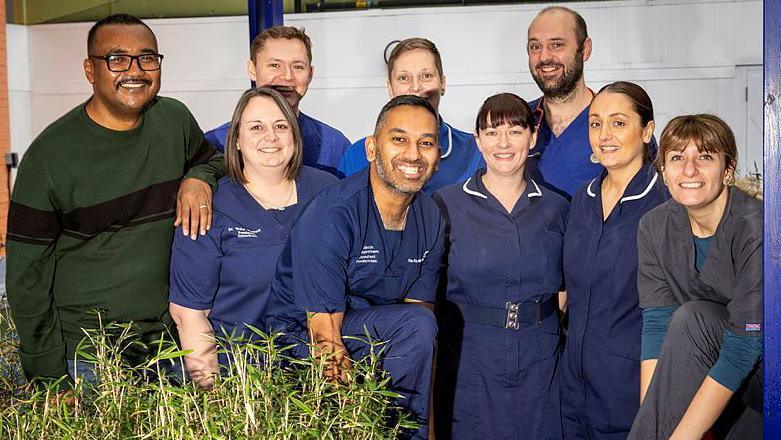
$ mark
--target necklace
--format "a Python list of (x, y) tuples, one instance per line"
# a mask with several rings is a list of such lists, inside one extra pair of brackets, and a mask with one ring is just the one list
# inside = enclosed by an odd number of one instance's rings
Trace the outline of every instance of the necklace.
[(251, 190), (247, 184), (243, 184), (245, 188), (252, 197), (263, 206), (272, 209), (280, 211), (284, 211), (292, 198), (293, 193), (295, 188), (295, 183), (292, 183), (290, 191), (288, 196), (286, 200), (280, 205), (275, 205), (265, 200), (256, 194)]

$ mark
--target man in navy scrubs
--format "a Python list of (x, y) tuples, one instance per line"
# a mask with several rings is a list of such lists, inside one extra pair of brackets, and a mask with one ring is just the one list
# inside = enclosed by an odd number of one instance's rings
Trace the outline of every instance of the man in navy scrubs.
[[(421, 426), (412, 436), (417, 439), (427, 439), (432, 366), (436, 335), (436, 321), (430, 305), (434, 301), (443, 250), (444, 222), (433, 200), (420, 192), (435, 170), (440, 157), (436, 112), (429, 102), (417, 96), (406, 95), (394, 98), (384, 106), (377, 120), (374, 135), (367, 138), (368, 168), (325, 189), (312, 200), (299, 217), (291, 232), (291, 237), (279, 260), (266, 320), (272, 331), (283, 330), (292, 339), (303, 341), (312, 336), (316, 356), (332, 354), (324, 371), (333, 380), (348, 380), (352, 360), (365, 356), (369, 350), (368, 344), (344, 336), (364, 336), (367, 330), (372, 338), (383, 342), (382, 366), (392, 378), (392, 388), (403, 396), (399, 404), (407, 409)], [(298, 357), (309, 356), (308, 346), (300, 342), (292, 353)]]
[[(350, 145), (349, 140), (338, 130), (301, 112), (299, 108), (300, 101), (306, 93), (313, 77), (311, 39), (300, 29), (288, 26), (275, 26), (265, 30), (254, 39), (250, 48), (250, 58), (247, 62), (247, 71), (249, 78), (257, 84), (273, 88), (282, 94), (297, 114), (303, 142), (303, 165), (319, 168), (337, 175), (336, 169), (343, 154)], [(205, 138), (223, 153), (230, 123), (226, 123), (206, 133)]]
[(531, 74), (544, 95), (538, 99), (529, 103), (536, 115), (538, 126), (537, 143), (529, 162), (531, 174), (539, 182), (569, 199), (583, 183), (598, 176), (604, 168), (590, 160), (591, 152), (588, 135), (588, 109), (594, 94), (586, 85), (583, 76), (583, 64), (589, 59), (592, 49), (592, 40), (588, 37), (586, 23), (578, 13), (567, 8), (554, 6), (543, 9), (533, 20), (528, 29), (527, 50)]
[[(440, 53), (434, 43), (424, 38), (411, 38), (401, 41), (396, 45), (388, 58), (388, 72), (387, 89), (390, 97), (410, 94), (425, 98), (438, 112), (441, 98), (445, 93), (446, 81), (443, 71)], [(438, 121), (441, 156), (438, 168), (432, 177), (422, 188), (428, 194), (448, 185), (465, 181), (479, 168), (485, 165), (474, 139), (474, 135), (452, 127), (439, 116)], [(339, 172), (346, 176), (356, 173), (367, 167), (366, 138), (357, 141), (347, 149), (339, 165)]]

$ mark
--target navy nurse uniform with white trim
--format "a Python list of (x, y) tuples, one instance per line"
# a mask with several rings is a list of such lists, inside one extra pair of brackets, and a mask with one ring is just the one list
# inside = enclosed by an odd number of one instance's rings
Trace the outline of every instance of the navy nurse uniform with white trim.
[[(304, 166), (296, 182), (298, 203), (287, 207), (283, 210), (265, 209), (251, 196), (242, 184), (225, 177), (221, 179), (213, 199), (213, 224), (208, 234), (194, 241), (178, 232), (175, 235), (170, 266), (170, 302), (195, 310), (210, 310), (208, 318), (217, 336), (226, 336), (235, 331), (236, 336), (252, 337), (245, 324), (263, 328), (262, 317), (267, 305), (277, 261), (288, 238), (297, 209), (306, 203), (323, 188), (337, 181), (336, 177), (324, 171)], [(221, 363), (226, 362), (224, 356), (220, 356)]]
[(669, 198), (669, 194), (659, 175), (647, 161), (629, 183), (623, 196), (604, 222), (601, 195), (601, 185), (606, 172), (582, 187), (572, 199), (564, 245), (564, 268), (568, 297), (569, 326), (567, 341), (562, 359), (561, 389), (563, 434), (565, 439), (626, 439), (639, 406), (640, 349), (642, 318), (638, 302), (637, 277), (637, 230), (640, 217)]
[[(369, 345), (346, 336), (365, 338), (366, 332), (377, 341), (386, 341), (381, 363), (392, 379), (391, 387), (404, 397), (398, 404), (409, 409), (421, 428), (414, 433), (414, 439), (428, 439), (428, 413), (436, 332), (436, 321), (431, 310), (421, 305), (403, 303), (405, 298), (434, 303), (438, 282), (444, 243), (444, 221), (434, 201), (423, 193), (417, 194), (408, 209), (404, 231), (385, 230), (372, 192), (368, 168), (333, 185), (316, 196), (300, 215), (291, 233), (291, 237), (280, 258), (273, 284), (268, 321), (273, 331), (286, 331), (290, 343), (308, 340), (306, 317), (308, 312), (332, 313), (345, 312), (342, 328), (343, 341), (352, 359), (359, 359), (368, 353)], [(299, 342), (293, 353), (297, 357), (308, 357), (308, 345)]]
[(465, 183), (447, 187), (434, 194), (448, 223), (447, 284), (444, 302), (441, 307), (436, 404), (437, 438), (496, 440), (537, 439), (561, 439), (557, 370), (561, 345), (557, 307), (557, 293), (562, 287), (562, 247), (568, 203), (563, 197), (543, 187), (527, 176), (525, 190), (509, 213), (481, 182), (486, 169), (480, 169)]

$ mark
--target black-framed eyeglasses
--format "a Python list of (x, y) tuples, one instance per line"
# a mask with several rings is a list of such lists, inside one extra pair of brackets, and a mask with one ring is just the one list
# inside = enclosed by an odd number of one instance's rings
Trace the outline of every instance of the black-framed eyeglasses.
[(134, 55), (114, 54), (103, 56), (89, 55), (89, 58), (96, 59), (100, 59), (105, 61), (109, 70), (113, 72), (124, 72), (130, 69), (135, 59), (140, 69), (144, 71), (154, 71), (160, 69), (164, 57), (162, 54), (152, 53), (145, 53), (147, 54)]

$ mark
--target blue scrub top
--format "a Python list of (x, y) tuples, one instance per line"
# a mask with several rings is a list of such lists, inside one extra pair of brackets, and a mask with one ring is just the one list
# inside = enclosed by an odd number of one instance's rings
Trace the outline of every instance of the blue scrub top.
[[(640, 348), (641, 312), (638, 304), (637, 281), (637, 230), (640, 218), (647, 212), (669, 198), (669, 194), (661, 178), (650, 163), (645, 163), (641, 169), (632, 179), (619, 202), (603, 223), (602, 214), (601, 185), (606, 172), (582, 187), (572, 199), (564, 245), (564, 266), (568, 296), (570, 320), (570, 336), (567, 344), (580, 348), (586, 330), (599, 341), (597, 345), (613, 353), (639, 361)], [(601, 325), (587, 325), (588, 320), (602, 320)]]
[[(472, 175), (477, 169), (486, 166), (481, 154), (478, 149), (473, 135), (454, 128), (439, 118), (439, 139), (441, 156), (438, 168), (431, 178), (424, 186), (422, 190), (427, 194), (431, 194), (445, 186), (464, 181)], [(366, 168), (369, 163), (366, 157), (365, 144), (365, 137), (351, 145), (342, 157), (338, 169), (345, 177), (354, 174)]]
[(437, 192), (434, 197), (439, 203), (448, 221), (449, 233), (447, 299), (463, 303), (504, 308), (506, 303), (534, 301), (544, 294), (556, 294), (562, 287), (563, 281), (561, 251), (568, 208), (566, 199), (536, 183), (533, 179), (526, 177), (526, 189), (509, 214), (501, 204), (484, 186), (482, 178), (486, 171), (483, 167), (462, 184), (451, 185)]
[[(301, 112), (298, 117), (298, 121), (302, 137), (303, 147), (303, 165), (321, 169), (339, 177), (344, 176), (336, 170), (342, 156), (350, 145), (349, 140), (338, 130)], [(230, 123), (226, 122), (218, 127), (205, 133), (204, 136), (215, 148), (224, 153), (224, 146), (226, 142)]]
[(542, 97), (530, 103), (538, 122), (538, 133), (535, 148), (531, 151), (528, 169), (531, 176), (550, 189), (555, 191), (569, 199), (584, 183), (600, 175), (604, 168), (599, 164), (595, 164), (590, 161), (591, 150), (588, 132), (588, 121), (589, 107), (585, 108), (558, 137), (553, 134), (544, 117)]
[(262, 316), (270, 295), (270, 289), (277, 261), (288, 238), (292, 224), (298, 210), (323, 188), (337, 181), (335, 177), (318, 169), (303, 167), (296, 183), (298, 203), (283, 210), (265, 209), (249, 194), (242, 184), (234, 182), (227, 176), (221, 179), (213, 199), (213, 225), (208, 233), (194, 241), (182, 235), (180, 229), (175, 233), (170, 266), (170, 302), (195, 310), (210, 310), (208, 318), (219, 336), (221, 327), (225, 329), (227, 335), (236, 330), (238, 336), (246, 330), (245, 322), (263, 329)]
[(280, 258), (273, 284), (268, 321), (274, 330), (283, 329), (294, 323), (305, 325), (307, 311), (333, 313), (379, 305), (401, 303), (405, 298), (434, 302), (443, 250), (444, 222), (436, 205), (431, 198), (418, 193), (408, 210), (404, 231), (386, 231), (374, 200), (368, 169), (348, 177), (317, 195), (300, 215), (291, 233), (291, 237)]

